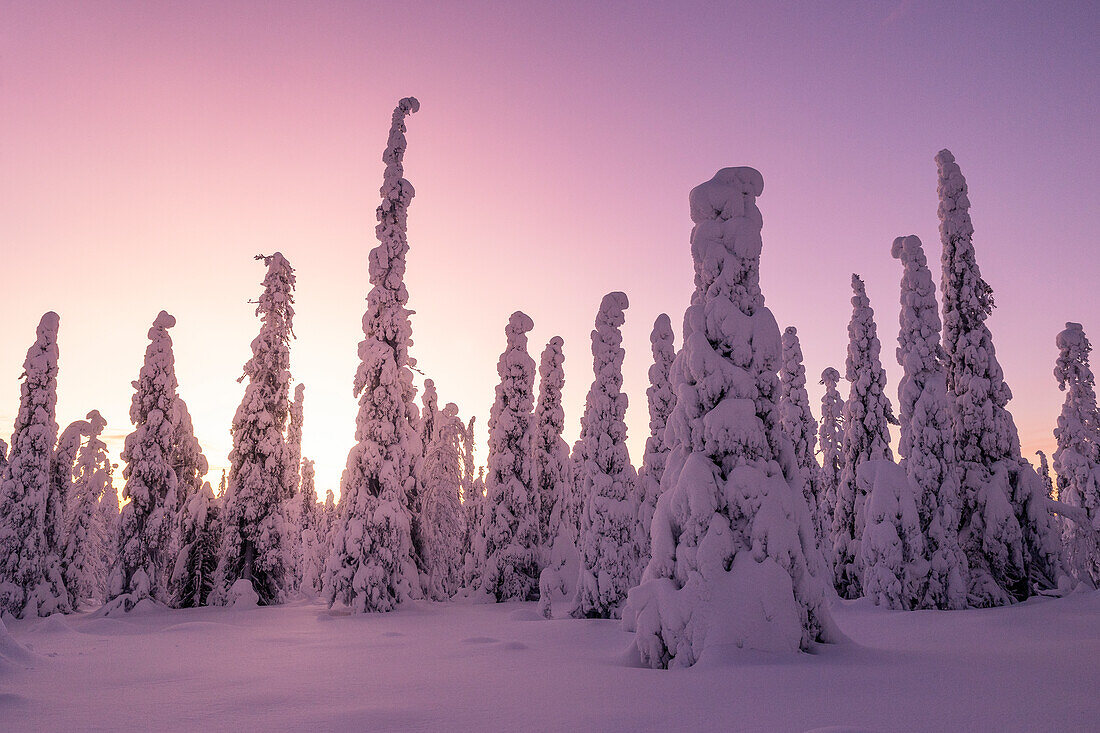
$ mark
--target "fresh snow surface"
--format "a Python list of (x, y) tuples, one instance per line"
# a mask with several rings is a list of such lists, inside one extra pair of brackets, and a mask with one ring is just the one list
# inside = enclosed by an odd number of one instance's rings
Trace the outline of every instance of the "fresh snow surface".
[(540, 620), (532, 603), (474, 605), (417, 601), (388, 614), (335, 614), (319, 603), (297, 602), (275, 607), (166, 609), (102, 618), (89, 613), (9, 621), (0, 627), (0, 731), (170, 729), (174, 730), (589, 730), (612, 731), (675, 730), (806, 731), (825, 728), (879, 731), (1018, 730), (1094, 730), (1100, 711), (1095, 685), (1100, 676), (1100, 592), (1090, 591), (992, 609), (896, 612), (874, 607), (868, 599), (834, 603), (834, 619), (851, 641), (818, 647), (813, 655), (712, 651), (691, 669), (655, 670), (641, 667), (630, 647), (634, 637), (612, 620)]

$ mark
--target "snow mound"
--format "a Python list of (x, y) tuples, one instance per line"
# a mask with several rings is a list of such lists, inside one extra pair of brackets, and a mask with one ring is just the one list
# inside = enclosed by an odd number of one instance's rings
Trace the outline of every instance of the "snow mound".
[(226, 605), (235, 608), (253, 608), (258, 606), (259, 598), (250, 581), (242, 578), (234, 582), (229, 591)]
[(0, 672), (18, 669), (33, 660), (34, 654), (16, 641), (9, 633), (2, 619), (0, 619)]

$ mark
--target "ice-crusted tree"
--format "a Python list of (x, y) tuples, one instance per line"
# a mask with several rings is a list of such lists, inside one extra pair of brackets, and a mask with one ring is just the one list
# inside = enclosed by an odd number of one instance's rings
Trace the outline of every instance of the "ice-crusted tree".
[(638, 490), (639, 502), (635, 535), (638, 546), (638, 563), (635, 583), (639, 580), (650, 558), (650, 528), (658, 497), (669, 450), (665, 437), (667, 421), (675, 405), (676, 397), (670, 379), (671, 368), (675, 357), (674, 336), (669, 316), (662, 313), (655, 320), (650, 337), (653, 360), (648, 373), (650, 384), (647, 390), (650, 434), (646, 441), (642, 465), (638, 473)]
[(862, 279), (852, 274), (853, 311), (848, 329), (849, 341), (846, 363), (846, 378), (850, 385), (850, 392), (843, 409), (844, 432), (843, 437), (844, 462), (838, 485), (832, 527), (835, 586), (841, 597), (851, 599), (861, 596), (860, 570), (861, 560), (860, 544), (864, 528), (866, 495), (857, 481), (857, 471), (861, 463), (868, 460), (893, 460), (890, 444), (889, 425), (897, 422), (885, 391), (886, 375), (880, 360), (881, 347), (872, 309)]
[(289, 417), (290, 351), (293, 328), (295, 274), (289, 262), (279, 252), (269, 256), (258, 256), (267, 269), (256, 311), (262, 325), (251, 345), (252, 358), (244, 365), (245, 393), (233, 419), (228, 487), (222, 514), (222, 538), (211, 604), (232, 604), (238, 591), (232, 590), (239, 581), (249, 582), (262, 605), (280, 602), (290, 588), (290, 544), (293, 540), (285, 510), (293, 494), (297, 469), (284, 435)]
[(949, 408), (945, 359), (940, 340), (941, 326), (933, 279), (919, 237), (909, 236), (895, 239), (890, 252), (902, 263), (898, 347), (895, 355), (904, 372), (898, 387), (900, 434), (898, 450), (902, 466), (916, 490), (916, 503), (929, 564), (927, 580), (918, 605), (923, 608), (960, 609), (967, 606), (968, 580), (967, 562), (958, 540), (960, 494)]
[(539, 369), (539, 395), (534, 414), (533, 458), (532, 469), (534, 473), (533, 484), (539, 507), (539, 536), (544, 556), (540, 565), (544, 567), (549, 559), (553, 544), (563, 522), (573, 524), (578, 508), (574, 498), (572, 468), (568, 446), (562, 437), (564, 426), (564, 410), (562, 404), (562, 392), (565, 382), (563, 339), (555, 335), (547, 344), (542, 354)]
[(896, 610), (913, 610), (923, 602), (926, 594), (926, 579), (929, 568), (916, 498), (916, 488), (905, 469), (889, 460), (866, 460), (858, 465), (856, 481), (866, 498), (866, 521), (861, 540), (861, 581), (864, 595), (873, 599), (876, 605), (883, 605)]
[(0, 479), (0, 609), (18, 618), (49, 615), (58, 612), (70, 612), (72, 607), (62, 572), (62, 548), (58, 546), (61, 497), (52, 495), (51, 467), (58, 430), (56, 418), (59, 316), (51, 311), (43, 315), (36, 330), (36, 341), (28, 350), (22, 376), (21, 393), (7, 465)]
[(171, 419), (176, 410), (177, 390), (172, 343), (168, 330), (176, 325), (176, 318), (161, 310), (150, 329), (144, 363), (135, 382), (130, 414), (134, 430), (126, 438), (121, 457), (125, 461), (123, 497), (130, 500), (120, 511), (119, 550), (110, 574), (106, 612), (129, 611), (145, 599), (167, 602), (167, 575), (171, 570), (169, 550), (177, 479), (171, 463), (174, 429)]
[(789, 325), (782, 334), (782, 349), (780, 371), (780, 392), (779, 407), (780, 425), (792, 441), (797, 469), (802, 482), (802, 491), (814, 522), (816, 539), (820, 545), (831, 532), (820, 524), (819, 503), (825, 499), (820, 495), (821, 467), (815, 461), (818, 425), (811, 412), (806, 384), (806, 374), (801, 347), (796, 328)]
[(824, 543), (823, 550), (831, 556), (833, 540), (832, 527), (840, 477), (844, 464), (843, 439), (844, 430), (843, 413), (844, 401), (838, 388), (841, 377), (839, 371), (832, 367), (827, 367), (822, 373), (820, 382), (825, 388), (821, 402), (821, 418), (818, 437), (819, 449), (822, 455), (821, 486), (820, 490), (822, 499), (819, 503), (820, 522), (824, 532), (830, 538), (828, 542)]
[(999, 364), (986, 320), (994, 308), (992, 289), (981, 277), (972, 240), (974, 232), (966, 182), (951, 152), (943, 149), (937, 156), (942, 282), (943, 346), (947, 358), (950, 411), (961, 485), (960, 543), (967, 556), (970, 573), (969, 603), (978, 606), (994, 606), (1028, 598), (1035, 590), (1055, 586), (1061, 573), (1061, 541), (1055, 522), (1047, 507), (1042, 481), (1021, 454), (1017, 429), (1006, 407), (1012, 395)]
[(1054, 468), (1058, 478), (1058, 496), (1060, 502), (1084, 509), (1087, 521), (1071, 520), (1065, 521), (1064, 538), (1067, 565), (1076, 578), (1095, 587), (1100, 585), (1100, 412), (1097, 408), (1094, 376), (1090, 363), (1091, 345), (1080, 323), (1067, 322), (1066, 327), (1056, 338), (1059, 353), (1054, 372), (1060, 388), (1066, 393), (1055, 434), (1057, 448), (1054, 454)]
[(192, 493), (189, 497), (179, 524), (179, 547), (172, 572), (172, 606), (178, 608), (206, 606), (213, 588), (218, 559), (221, 534), (220, 506), (209, 483), (204, 482), (199, 491)]
[(485, 560), (482, 566), (482, 588), (498, 601), (535, 600), (538, 590), (539, 519), (537, 499), (532, 481), (532, 434), (534, 363), (527, 350), (527, 334), (533, 327), (532, 319), (518, 310), (512, 314), (505, 329), (506, 346), (498, 361), (497, 369), (500, 380), (496, 388), (496, 398), (489, 417), (489, 454), (481, 532), (484, 539)]
[(813, 524), (793, 475), (794, 461), (789, 441), (781, 433), (777, 405), (781, 336), (758, 285), (762, 219), (755, 202), (764, 185), (761, 175), (752, 168), (725, 168), (690, 193), (696, 289), (684, 319), (684, 342), (671, 370), (678, 401), (665, 428), (670, 452), (651, 528), (652, 557), (639, 586), (631, 590), (623, 623), (634, 629), (642, 663), (653, 667), (692, 666), (708, 648), (730, 645), (740, 648), (796, 651), (833, 638), (834, 629), (825, 602), (825, 584), (810, 559), (816, 551)]
[[(87, 414), (82, 431), (87, 439), (77, 452), (75, 463), (71, 468), (72, 488), (68, 503), (63, 560), (66, 584), (70, 591), (75, 609), (87, 599), (102, 602), (105, 597), (108, 561), (115, 551), (114, 544), (109, 534), (108, 519), (100, 506), (109, 493), (114, 493), (112, 482), (112, 468), (105, 443), (99, 438), (107, 423), (96, 409)], [(117, 494), (114, 506), (117, 513)]]
[(359, 398), (355, 443), (349, 454), (341, 483), (341, 505), (326, 566), (325, 594), (330, 604), (340, 600), (354, 612), (389, 611), (400, 602), (419, 595), (420, 585), (414, 552), (411, 507), (416, 505), (416, 463), (423, 452), (416, 429), (417, 415), (412, 369), (416, 362), (407, 353), (413, 339), (404, 278), (407, 252), (407, 210), (415, 191), (411, 183), (403, 177), (406, 115), (418, 111), (420, 102), (410, 97), (401, 100), (393, 114), (387, 147), (383, 155), (385, 166), (376, 231), (379, 244), (369, 254), (370, 289), (363, 321), (364, 339), (359, 345), (360, 362), (353, 385), (353, 394)]
[(462, 435), (464, 427), (455, 404), (449, 402), (443, 410), (435, 412), (428, 448), (423, 463), (423, 483), (421, 489), (421, 524), (423, 532), (425, 589), (427, 597), (434, 600), (447, 600), (456, 594), (462, 586), (463, 553), (466, 536), (465, 519), (461, 503), (462, 475)]
[(612, 292), (603, 297), (591, 334), (594, 376), (582, 418), (580, 439), (581, 473), (576, 479), (585, 499), (578, 545), (581, 561), (573, 617), (619, 618), (629, 589), (634, 585), (638, 551), (635, 535), (638, 508), (635, 493), (637, 478), (628, 453), (625, 417), (628, 399), (622, 391), (622, 366), (625, 354), (621, 331), (629, 301), (624, 292)]

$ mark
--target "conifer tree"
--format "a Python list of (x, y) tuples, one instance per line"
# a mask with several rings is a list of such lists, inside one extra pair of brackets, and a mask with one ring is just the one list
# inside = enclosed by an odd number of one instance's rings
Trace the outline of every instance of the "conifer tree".
[(806, 374), (801, 347), (795, 326), (785, 328), (782, 338), (782, 356), (780, 370), (780, 392), (779, 407), (780, 425), (791, 440), (793, 445), (797, 470), (801, 480), (803, 493), (814, 524), (818, 545), (830, 534), (820, 523), (819, 503), (825, 499), (820, 497), (821, 469), (815, 458), (818, 426), (811, 412), (806, 387)]
[(853, 273), (853, 314), (848, 328), (849, 342), (846, 364), (846, 378), (852, 386), (843, 411), (844, 431), (843, 442), (844, 462), (838, 486), (832, 527), (835, 582), (838, 593), (844, 598), (852, 599), (861, 596), (860, 570), (861, 558), (860, 545), (864, 531), (866, 495), (856, 480), (859, 465), (866, 460), (893, 460), (888, 425), (897, 423), (885, 392), (886, 376), (880, 360), (880, 346), (873, 312), (862, 280)]
[(642, 465), (638, 473), (638, 494), (640, 498), (635, 536), (638, 542), (639, 554), (635, 583), (639, 580), (650, 558), (650, 527), (658, 497), (669, 450), (665, 437), (666, 425), (676, 402), (676, 396), (670, 381), (670, 373), (675, 356), (674, 337), (669, 317), (662, 313), (655, 320), (650, 337), (653, 362), (648, 371), (650, 385), (647, 389), (650, 434), (646, 442)]
[(138, 379), (133, 384), (135, 391), (130, 410), (130, 419), (136, 429), (127, 436), (121, 456), (127, 464), (122, 473), (126, 482), (122, 496), (130, 500), (122, 509), (120, 519), (119, 550), (110, 574), (106, 613), (130, 611), (144, 599), (167, 603), (167, 575), (172, 570), (169, 562), (173, 512), (178, 480), (171, 464), (174, 428), (171, 419), (176, 410), (177, 388), (171, 338), (167, 330), (175, 326), (176, 318), (161, 310), (148, 333), (149, 343)]
[(635, 492), (637, 477), (628, 454), (625, 415), (628, 399), (622, 391), (622, 366), (625, 355), (620, 328), (624, 322), (628, 299), (624, 293), (612, 292), (603, 297), (591, 335), (594, 376), (582, 418), (580, 439), (581, 471), (578, 481), (585, 500), (578, 546), (581, 561), (573, 617), (619, 618), (627, 593), (634, 583), (638, 554), (635, 532), (638, 509)]
[(294, 477), (298, 471), (284, 437), (289, 416), (290, 341), (293, 337), (294, 269), (279, 252), (269, 256), (259, 256), (267, 269), (256, 311), (262, 325), (251, 345), (252, 358), (244, 365), (245, 393), (232, 422), (233, 447), (222, 516), (222, 537), (210, 603), (231, 606), (240, 590), (233, 590), (238, 581), (246, 581), (264, 605), (281, 602), (293, 582), (288, 566), (292, 538), (285, 511), (294, 490)]
[(197, 607), (206, 605), (213, 590), (218, 558), (221, 528), (219, 503), (208, 483), (204, 482), (200, 490), (189, 497), (179, 524), (179, 548), (172, 573), (172, 605), (177, 608)]
[(498, 361), (499, 382), (496, 388), (496, 400), (490, 412), (488, 470), (482, 522), (485, 558), (482, 567), (482, 588), (498, 601), (535, 600), (538, 590), (538, 563), (539, 531), (538, 508), (532, 482), (531, 460), (534, 363), (527, 350), (527, 334), (533, 327), (533, 322), (526, 314), (516, 311), (510, 318), (505, 330), (506, 346)]
[(652, 667), (691, 666), (710, 648), (718, 645), (751, 649), (796, 651), (836, 637), (826, 605), (824, 580), (816, 575), (814, 528), (799, 489), (781, 467), (794, 465), (789, 441), (782, 437), (777, 408), (781, 336), (758, 285), (762, 219), (755, 202), (763, 187), (762, 176), (752, 168), (725, 168), (690, 193), (696, 289), (684, 320), (684, 341), (671, 370), (678, 401), (665, 428), (670, 451), (651, 528), (652, 557), (639, 586), (631, 590), (623, 624), (634, 629), (642, 663)]
[(966, 182), (951, 152), (943, 149), (937, 156), (940, 230), (942, 247), (943, 346), (947, 359), (950, 409), (961, 487), (960, 543), (967, 556), (970, 573), (969, 604), (979, 606), (994, 606), (1025, 599), (1036, 590), (1055, 586), (1061, 573), (1060, 542), (1056, 524), (1045, 503), (1043, 482), (1021, 455), (1017, 430), (1006, 406), (1012, 396), (996, 356), (991, 334), (985, 322), (995, 306), (991, 288), (982, 278), (976, 261)]
[(80, 600), (75, 596), (77, 580), (75, 572), (69, 568), (68, 540), (67, 533), (70, 528), (75, 464), (84, 436), (89, 435), (91, 430), (88, 420), (76, 420), (60, 432), (50, 463), (50, 484), (47, 508), (46, 536), (47, 546), (56, 548), (61, 570), (71, 607), (75, 608)]
[(873, 599), (876, 604), (897, 610), (913, 610), (921, 604), (927, 592), (927, 578), (929, 567), (915, 494), (915, 486), (903, 468), (891, 461), (871, 459), (859, 463), (856, 479), (861, 491), (867, 498), (865, 507), (866, 521), (861, 540), (861, 581), (864, 595)]
[(287, 432), (287, 444), (290, 456), (290, 462), (292, 466), (293, 497), (298, 497), (301, 480), (302, 443), (304, 412), (304, 384), (298, 383), (295, 388), (293, 398), (290, 403), (289, 412), (289, 420)]
[(844, 464), (843, 439), (844, 430), (843, 413), (844, 402), (839, 390), (840, 373), (834, 367), (828, 367), (822, 371), (820, 383), (826, 387), (821, 402), (821, 420), (819, 428), (819, 445), (822, 456), (821, 486), (821, 495), (824, 499), (819, 504), (820, 522), (824, 532), (831, 539), (823, 544), (823, 549), (827, 555), (831, 557), (833, 544), (835, 540), (832, 533), (833, 521), (841, 472)]
[(1051, 499), (1055, 499), (1054, 486), (1054, 482), (1050, 472), (1050, 466), (1046, 454), (1041, 450), (1037, 450), (1036, 453), (1040, 461), (1039, 475), (1047, 489), (1047, 496)]
[(308, 595), (312, 596), (321, 592), (325, 558), (327, 554), (326, 524), (323, 505), (319, 506), (315, 483), (315, 462), (303, 457), (301, 465), (300, 514), (300, 542), (301, 572), (300, 589)]
[[(65, 547), (63, 558), (66, 580), (75, 608), (88, 598), (100, 602), (105, 599), (108, 564), (108, 558), (115, 553), (114, 539), (109, 533), (113, 528), (108, 526), (108, 517), (100, 508), (114, 491), (112, 480), (112, 467), (107, 454), (107, 445), (99, 438), (107, 424), (98, 411), (94, 410), (87, 414), (82, 432), (88, 438), (77, 452), (75, 464), (72, 468), (72, 487), (66, 520)], [(114, 505), (117, 515), (117, 493)]]
[(541, 356), (539, 395), (534, 414), (533, 463), (534, 478), (533, 485), (539, 508), (539, 536), (543, 554), (539, 567), (546, 567), (553, 545), (563, 522), (573, 524), (578, 508), (574, 496), (574, 484), (568, 446), (562, 437), (564, 426), (564, 411), (562, 405), (562, 392), (564, 385), (564, 368), (563, 340), (555, 335), (547, 344)]
[(403, 158), (406, 146), (404, 117), (420, 108), (416, 98), (402, 98), (394, 112), (383, 161), (386, 165), (377, 215), (376, 235), (379, 243), (369, 255), (370, 290), (363, 320), (364, 339), (359, 346), (360, 362), (353, 385), (353, 394), (359, 398), (355, 445), (351, 449), (341, 483), (341, 498), (330, 554), (326, 562), (325, 595), (330, 604), (340, 600), (354, 612), (389, 611), (399, 603), (419, 595), (420, 583), (414, 552), (411, 507), (416, 505), (416, 463), (422, 451), (416, 429), (417, 414), (412, 369), (416, 364), (407, 351), (413, 340), (404, 278), (407, 252), (407, 209), (415, 193), (412, 184), (403, 177)]
[(958, 609), (967, 607), (968, 569), (958, 538), (960, 495), (948, 401), (945, 360), (940, 341), (941, 326), (933, 281), (919, 237), (910, 236), (894, 239), (891, 255), (903, 263), (897, 359), (904, 370), (898, 389), (900, 412), (900, 439), (898, 451), (904, 468), (916, 491), (916, 503), (929, 564), (929, 573), (918, 605), (923, 608)]
[(1094, 376), (1090, 363), (1091, 345), (1080, 324), (1069, 322), (1056, 339), (1059, 352), (1054, 373), (1060, 387), (1066, 394), (1055, 433), (1058, 448), (1054, 454), (1054, 469), (1058, 476), (1058, 496), (1060, 502), (1084, 509), (1088, 521), (1081, 522), (1071, 519), (1065, 522), (1064, 537), (1067, 566), (1077, 579), (1095, 587), (1100, 586), (1100, 411), (1097, 407)]
[(462, 473), (462, 455), (461, 438), (464, 426), (458, 415), (458, 407), (449, 402), (443, 409), (434, 411), (432, 428), (428, 436), (430, 441), (423, 465), (421, 526), (423, 534), (426, 597), (435, 600), (447, 600), (456, 594), (462, 585), (463, 555), (465, 536), (465, 518), (461, 503)]
[(19, 618), (49, 615), (58, 612), (69, 612), (72, 606), (62, 573), (61, 549), (57, 544), (60, 501), (51, 482), (51, 463), (58, 432), (56, 418), (59, 316), (51, 311), (42, 316), (36, 331), (36, 340), (26, 354), (20, 401), (6, 467), (0, 477), (0, 610)]

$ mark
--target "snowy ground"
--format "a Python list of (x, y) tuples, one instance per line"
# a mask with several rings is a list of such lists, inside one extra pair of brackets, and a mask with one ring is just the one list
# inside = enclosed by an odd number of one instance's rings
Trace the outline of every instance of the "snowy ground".
[(631, 666), (630, 635), (609, 621), (540, 620), (533, 604), (473, 605), (420, 603), (393, 613), (350, 617), (330, 614), (324, 606), (302, 602), (273, 608), (158, 611), (117, 619), (85, 615), (10, 622), (8, 639), (0, 637), (0, 731), (157, 729), (162, 730), (731, 730), (802, 731), (835, 725), (883, 731), (1030, 730), (1097, 730), (1100, 712), (1100, 591), (1055, 600), (1037, 599), (1015, 607), (957, 612), (888, 612), (861, 601), (837, 606), (834, 615), (852, 642), (797, 657), (738, 654), (706, 659), (689, 671), (655, 671)]

